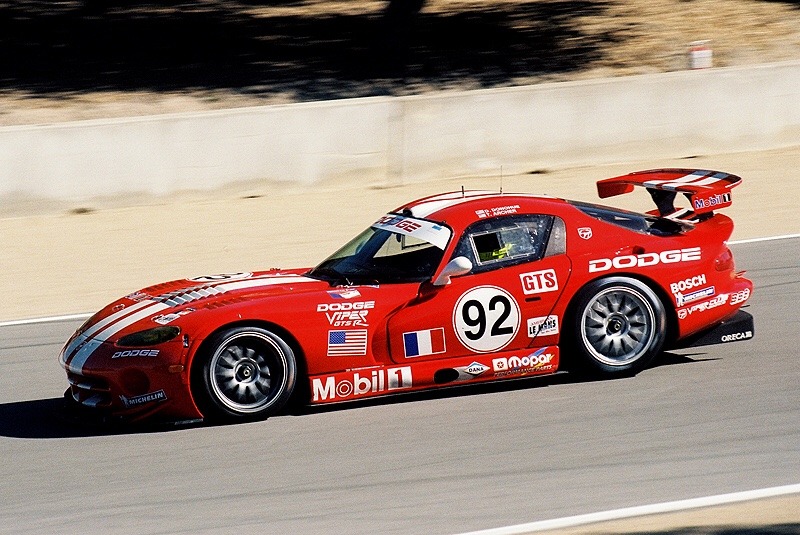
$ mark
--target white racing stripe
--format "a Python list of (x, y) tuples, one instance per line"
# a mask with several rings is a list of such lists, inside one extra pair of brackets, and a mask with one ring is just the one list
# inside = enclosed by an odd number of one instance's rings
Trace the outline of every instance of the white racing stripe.
[(561, 529), (601, 522), (624, 519), (648, 515), (669, 513), (705, 507), (715, 506), (800, 493), (800, 484), (783, 486), (726, 494), (647, 505), (573, 516), (464, 533), (459, 535), (520, 535), (530, 533), (557, 529)]
[(168, 304), (147, 302), (150, 305), (128, 316), (113, 324), (98, 334), (78, 351), (72, 359), (68, 361), (67, 366), (70, 371), (80, 374), (83, 366), (94, 351), (101, 343), (106, 341), (112, 336), (128, 326), (138, 321), (168, 308)]
[[(125, 308), (107, 317), (91, 327), (81, 336), (77, 337), (63, 353), (64, 366), (74, 373), (82, 373), (83, 366), (98, 347), (118, 332), (142, 319), (156, 314), (172, 306), (166, 302), (155, 301), (147, 299)], [(281, 276), (277, 277), (248, 279), (212, 285), (220, 293), (233, 290), (291, 283), (313, 282), (315, 279), (299, 276)], [(74, 356), (70, 355), (83, 343)]]
[(658, 187), (669, 190), (675, 190), (682, 186), (708, 186), (719, 182), (729, 175), (722, 173), (717, 173), (707, 176), (707, 172), (696, 172), (680, 178), (672, 180), (655, 180), (644, 182), (644, 187)]
[[(461, 192), (447, 194), (429, 199), (411, 207), (411, 212), (414, 217), (421, 218), (426, 218), (437, 211), (463, 203), (475, 200), (490, 199), (502, 200), (504, 195), (499, 192), (471, 191), (462, 196)], [(549, 198), (545, 195), (520, 193), (507, 194), (514, 197), (543, 198)]]
[(223, 291), (230, 291), (274, 285), (283, 284), (319, 282), (313, 279), (302, 276), (282, 276), (265, 279), (247, 279), (223, 284), (216, 286), (216, 289)]
[(115, 321), (151, 303), (151, 301), (141, 301), (130, 307), (126, 307), (107, 317), (97, 323), (88, 329), (73, 341), (64, 351), (64, 355), (67, 359), (81, 342), (91, 337), (96, 333)]
[(701, 179), (708, 174), (705, 172), (697, 171), (676, 179), (653, 180), (647, 181), (642, 184), (646, 187), (665, 186), (669, 184), (685, 185), (699, 179)]

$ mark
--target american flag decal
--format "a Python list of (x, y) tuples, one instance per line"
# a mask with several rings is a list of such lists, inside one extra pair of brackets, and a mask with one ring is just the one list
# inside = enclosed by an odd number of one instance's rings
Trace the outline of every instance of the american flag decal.
[(367, 329), (361, 329), (359, 330), (347, 330), (329, 331), (328, 335), (327, 356), (361, 356), (366, 355), (367, 343)]

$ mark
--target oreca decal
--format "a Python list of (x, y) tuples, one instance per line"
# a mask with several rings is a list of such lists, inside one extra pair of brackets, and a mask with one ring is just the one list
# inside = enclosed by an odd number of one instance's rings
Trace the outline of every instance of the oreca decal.
[(492, 352), (501, 349), (510, 343), (519, 331), (520, 323), (520, 312), (519, 305), (511, 294), (502, 288), (491, 286), (481, 286), (466, 291), (456, 302), (453, 314), (453, 324), (455, 332), (460, 342), (467, 348), (473, 351), (481, 353)]

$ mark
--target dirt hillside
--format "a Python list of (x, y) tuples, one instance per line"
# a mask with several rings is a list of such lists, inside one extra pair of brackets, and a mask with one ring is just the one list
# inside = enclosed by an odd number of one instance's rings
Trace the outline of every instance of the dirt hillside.
[(0, 126), (137, 115), (376, 95), (406, 95), (435, 90), (468, 89), (670, 71), (688, 68), (690, 43), (707, 39), (714, 66), (730, 66), (800, 59), (800, 1), (765, 0), (425, 0), (417, 14), (389, 12), (389, 0), (88, 0), (82, 1), (0, 0)]

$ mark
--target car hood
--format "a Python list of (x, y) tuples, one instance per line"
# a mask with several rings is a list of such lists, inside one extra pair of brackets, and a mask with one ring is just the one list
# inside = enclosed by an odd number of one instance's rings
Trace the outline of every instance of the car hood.
[(64, 366), (71, 362), (81, 363), (103, 344), (114, 343), (126, 334), (176, 323), (184, 316), (197, 313), (205, 309), (218, 308), (243, 301), (290, 294), (330, 290), (330, 284), (303, 275), (307, 270), (246, 273), (225, 274), (172, 281), (145, 288), (114, 301), (95, 314), (78, 329), (62, 350), (61, 361)]

